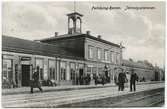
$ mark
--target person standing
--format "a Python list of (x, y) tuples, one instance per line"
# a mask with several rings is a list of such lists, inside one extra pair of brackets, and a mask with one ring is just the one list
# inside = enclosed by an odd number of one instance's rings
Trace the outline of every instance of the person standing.
[(43, 92), (43, 88), (42, 90), (41, 85), (39, 81), (39, 70), (38, 72), (35, 68), (35, 70), (32, 77), (33, 79), (32, 83), (31, 84), (31, 93), (33, 93), (33, 88), (39, 88), (40, 91)]
[(126, 87), (131, 87), (129, 86), (130, 82), (130, 75), (128, 71), (127, 70), (125, 74), (126, 76), (126, 82), (125, 83)]
[(104, 71), (105, 77), (107, 83), (110, 83), (110, 77), (109, 73), (111, 69), (109, 69), (109, 66), (108, 68), (106, 64), (104, 67)]
[(134, 70), (133, 68), (131, 72), (130, 83), (130, 90), (131, 92), (133, 88), (133, 91), (136, 91), (136, 81), (138, 81), (138, 77), (136, 73), (135, 74)]
[(91, 79), (90, 74), (87, 74), (88, 85), (90, 85), (90, 83)]
[(108, 68), (105, 64), (104, 68), (104, 72), (106, 77), (108, 77)]
[(123, 91), (124, 89), (124, 85), (126, 77), (125, 73), (123, 73), (123, 69), (121, 69), (121, 71), (118, 76), (118, 87), (119, 85), (118, 89), (119, 91)]

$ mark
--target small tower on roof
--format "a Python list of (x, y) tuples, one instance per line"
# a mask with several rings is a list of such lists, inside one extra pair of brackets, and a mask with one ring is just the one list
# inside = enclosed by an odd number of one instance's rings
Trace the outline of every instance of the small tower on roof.
[(81, 18), (83, 15), (77, 12), (72, 12), (74, 13), (67, 14), (68, 18), (68, 34), (79, 33), (83, 32), (82, 31), (82, 19)]
[(68, 18), (68, 34), (81, 33), (82, 31), (82, 19), (81, 18), (83, 15), (77, 12), (76, 13), (76, 9), (75, 5), (76, 5), (74, 1), (74, 12), (72, 13), (67, 14)]

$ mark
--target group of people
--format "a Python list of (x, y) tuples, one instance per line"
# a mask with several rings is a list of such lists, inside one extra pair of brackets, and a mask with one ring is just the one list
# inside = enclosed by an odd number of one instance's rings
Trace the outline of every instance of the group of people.
[[(83, 76), (83, 80), (82, 84), (77, 84), (80, 85), (90, 85), (91, 79), (91, 75), (89, 74), (87, 74)], [(80, 80), (81, 80), (81, 79), (80, 78)], [(81, 82), (80, 81), (80, 83), (81, 83)]]
[[(124, 88), (124, 84), (128, 82), (128, 80), (126, 74), (122, 68), (121, 71), (118, 76), (118, 84), (117, 82), (118, 86), (118, 91), (123, 91), (125, 87)], [(135, 74), (134, 69), (131, 70), (130, 81), (130, 91), (136, 91), (136, 81), (138, 81), (138, 77), (136, 73)]]
[[(36, 69), (34, 69), (34, 74), (33, 72), (32, 79), (34, 79), (30, 81), (30, 85), (31, 89), (30, 92), (33, 93), (33, 88), (39, 88), (40, 91), (43, 92), (43, 90), (41, 86), (41, 84), (39, 80), (39, 71)], [(85, 76), (81, 76), (76, 80), (78, 80), (77, 84), (82, 85), (89, 85), (91, 80), (90, 74), (86, 74)], [(50, 80), (48, 80), (48, 83), (52, 86), (54, 82), (53, 82)]]
[[(32, 76), (33, 80), (32, 80), (30, 85), (31, 89), (31, 93), (33, 93), (33, 88), (39, 88), (40, 91), (43, 92), (43, 88), (42, 90), (41, 85), (39, 81), (39, 71), (35, 70)], [(118, 84), (117, 82), (118, 86), (118, 90), (121, 91), (125, 90), (124, 89), (124, 85), (127, 81), (128, 83), (128, 80), (126, 76), (126, 74), (122, 68), (121, 71), (118, 76)], [(130, 91), (136, 91), (136, 81), (138, 81), (138, 77), (136, 73), (135, 74), (134, 69), (131, 70), (130, 81)], [(91, 81), (90, 75), (87, 75), (85, 79), (86, 83), (86, 84), (90, 84), (90, 79)]]
[(78, 85), (89, 85), (91, 80), (91, 75), (89, 74), (82, 75), (84, 74), (80, 75), (76, 75), (76, 77), (72, 79), (73, 83), (73, 84)]

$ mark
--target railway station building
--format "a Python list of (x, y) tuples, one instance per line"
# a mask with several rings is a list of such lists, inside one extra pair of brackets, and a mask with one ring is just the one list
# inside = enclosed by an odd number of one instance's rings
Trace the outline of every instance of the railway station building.
[(122, 67), (124, 67), (124, 70), (125, 68), (128, 75), (131, 71), (132, 68), (137, 75), (138, 75), (139, 79), (139, 81), (143, 81), (144, 78), (144, 81), (149, 81), (153, 80), (151, 81), (155, 80), (155, 68), (152, 66), (147, 65), (144, 63), (131, 61), (129, 60), (124, 60), (123, 58)]
[[(50, 80), (54, 80), (57, 85), (80, 85), (84, 84), (82, 80), (83, 80), (86, 75), (90, 75), (92, 84), (94, 74), (102, 74), (106, 69), (110, 71), (106, 74), (110, 77), (112, 83), (114, 80), (114, 76), (119, 72), (115, 68), (119, 67), (123, 65), (127, 69), (134, 67), (130, 64), (122, 59), (122, 50), (124, 47), (120, 44), (116, 44), (105, 40), (100, 36), (92, 36), (90, 32), (82, 33), (82, 19), (83, 15), (79, 13), (75, 12), (73, 13), (67, 14), (68, 20), (68, 33), (63, 35), (59, 35), (56, 31), (54, 35), (55, 36), (35, 41), (26, 40), (2, 35), (2, 88), (29, 86), (29, 82), (32, 78), (32, 76), (34, 69), (38, 69), (39, 73), (39, 77), (40, 81)], [(150, 75), (153, 70), (143, 66), (144, 74), (146, 73)], [(77, 81), (79, 77), (82, 81)], [(148, 69), (150, 70), (144, 70)]]

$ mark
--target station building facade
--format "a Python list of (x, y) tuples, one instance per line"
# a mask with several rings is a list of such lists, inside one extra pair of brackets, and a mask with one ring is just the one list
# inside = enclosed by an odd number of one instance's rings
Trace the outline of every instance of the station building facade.
[[(33, 69), (38, 68), (40, 73), (39, 74), (40, 80), (54, 79), (58, 85), (67, 85), (71, 84), (75, 85), (78, 84), (76, 80), (77, 77), (82, 77), (86, 75), (86, 74), (90, 74), (92, 79), (93, 74), (102, 73), (104, 72), (104, 67), (106, 66), (114, 71), (114, 67), (120, 66), (121, 58), (121, 51), (119, 45), (117, 45), (110, 43), (103, 42), (102, 39), (99, 39), (92, 36), (88, 36), (88, 34), (81, 34), (76, 36), (69, 36), (63, 39), (63, 44), (52, 44), (40, 42), (32, 41), (25, 40), (6, 36), (2, 36), (2, 62), (3, 66), (2, 67), (3, 71), (2, 75), (2, 79), (4, 83), (8, 81), (13, 84), (19, 87), (22, 86), (28, 86), (29, 82), (32, 78)], [(108, 74), (113, 80), (113, 73)], [(62, 46), (63, 45), (67, 46), (67, 48)], [(60, 43), (62, 41), (57, 41)]]
[[(95, 74), (99, 74), (104, 72), (104, 67), (106, 67), (111, 70), (110, 71), (110, 72), (114, 72), (114, 68), (121, 65), (122, 59), (122, 49), (125, 48), (121, 46), (123, 45), (113, 43), (105, 40), (103, 40), (101, 35), (96, 36), (96, 37), (91, 35), (90, 31), (87, 31), (86, 34), (84, 34), (80, 31), (82, 31), (82, 17), (84, 16), (79, 13), (75, 12), (73, 13), (67, 14), (68, 18), (68, 34), (63, 35), (59, 35), (56, 32), (54, 37), (47, 38), (45, 39), (41, 39), (40, 42), (45, 43), (51, 44), (64, 48), (68, 51), (72, 52), (79, 56), (83, 58), (85, 62), (85, 70), (84, 68), (85, 73), (87, 73), (91, 74), (91, 79), (94, 73)], [(108, 73), (108, 76), (111, 78), (111, 82), (114, 78), (113, 73)], [(73, 24), (72, 25), (72, 26), (69, 25)]]
[[(53, 80), (59, 85), (79, 85), (83, 84), (77, 78), (82, 78), (89, 73), (93, 82), (93, 74), (97, 74), (104, 73), (105, 68), (109, 69), (108, 70), (108, 75), (113, 83), (114, 79), (114, 76), (118, 74), (118, 70), (114, 68), (122, 67), (122, 65), (127, 69), (133, 68), (135, 67), (126, 62), (122, 58), (122, 50), (124, 47), (120, 44), (115, 44), (111, 42), (102, 39), (100, 35), (96, 37), (91, 35), (90, 31), (87, 31), (84, 35), (82, 32), (82, 21), (81, 17), (84, 17), (79, 13), (75, 12), (73, 13), (67, 14), (68, 18), (68, 34), (60, 35), (56, 32), (54, 36), (49, 38), (43, 39), (36, 41), (32, 41), (6, 36), (2, 36), (2, 85), (4, 88), (11, 87), (15, 87), (29, 86), (29, 82), (32, 78), (32, 76), (34, 69), (38, 69), (39, 73), (39, 77), (40, 81), (48, 80)], [(148, 68), (142, 67), (143, 71), (140, 71), (145, 75), (151, 75), (151, 69), (145, 70)], [(138, 69), (137, 67), (134, 68)]]

